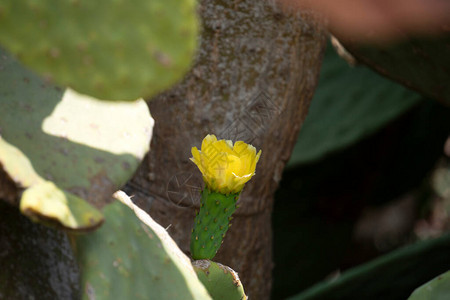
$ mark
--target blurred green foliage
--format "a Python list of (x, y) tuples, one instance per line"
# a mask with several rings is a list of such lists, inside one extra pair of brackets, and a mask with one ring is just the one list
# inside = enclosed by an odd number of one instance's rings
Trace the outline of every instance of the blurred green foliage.
[[(344, 270), (380, 255), (413, 239), (413, 236), (404, 236), (402, 240), (394, 240), (390, 248), (382, 250), (373, 245), (363, 248), (354, 241), (355, 225), (365, 208), (384, 205), (413, 190), (423, 196), (414, 198), (415, 207), (420, 209), (430, 192), (429, 173), (442, 155), (443, 145), (450, 132), (450, 109), (443, 106), (384, 78), (363, 66), (351, 67), (329, 48), (326, 53), (319, 84), (306, 120), (300, 132), (293, 154), (276, 195), (273, 218), (274, 238), (274, 272), (273, 299), (282, 299), (306, 289), (338, 270)], [(405, 299), (412, 290), (425, 281), (442, 272), (437, 260), (430, 268), (420, 274), (411, 273), (403, 282), (391, 299)], [(378, 287), (375, 281), (370, 292), (374, 295), (380, 295), (386, 287), (381, 281)], [(375, 279), (370, 269), (361, 269), (359, 276)], [(347, 299), (366, 299), (367, 294), (356, 294), (353, 298), (350, 293), (341, 297)], [(450, 267), (443, 257), (440, 251), (443, 267)], [(360, 288), (355, 281), (355, 289)]]
[[(291, 300), (307, 300), (318, 299), (322, 300), (333, 299), (360, 299), (375, 300), (406, 299), (417, 286), (425, 282), (431, 278), (447, 270), (450, 265), (450, 257), (448, 254), (450, 250), (450, 235), (447, 234), (438, 239), (420, 242), (392, 252), (370, 262), (354, 268), (345, 272), (335, 279), (329, 280), (313, 287), (296, 296), (289, 298)], [(416, 298), (419, 299), (428, 299), (426, 298)], [(449, 291), (447, 286), (446, 292)]]
[(95, 1), (53, 0), (27, 1), (5, 0), (0, 2), (0, 43), (29, 67), (60, 85), (68, 86), (81, 93), (90, 95), (103, 100), (135, 100), (142, 97), (150, 97), (176, 83), (190, 67), (197, 45), (198, 23), (196, 13), (196, 0), (157, 0), (147, 1), (137, 0)]
[(414, 37), (405, 35), (401, 41), (386, 44), (374, 45), (366, 45), (353, 42), (345, 42), (344, 45), (358, 60), (376, 70), (381, 74), (419, 92), (425, 96), (438, 101), (448, 106), (450, 105), (450, 92), (449, 77), (450, 55), (450, 35), (447, 27), (442, 26), (442, 31), (436, 36), (423, 34), (424, 35)]
[(306, 119), (299, 134), (298, 139), (287, 167), (292, 168), (299, 165), (319, 160), (333, 152), (343, 149), (357, 142), (361, 139), (375, 132), (418, 103), (422, 97), (418, 94), (388, 79), (381, 76), (364, 66), (359, 65), (352, 67), (347, 62), (340, 58), (330, 44), (326, 51), (319, 79), (319, 84), (316, 90)]
[(449, 298), (450, 292), (450, 271), (448, 271), (440, 275), (419, 287), (413, 293), (407, 300), (445, 300)]

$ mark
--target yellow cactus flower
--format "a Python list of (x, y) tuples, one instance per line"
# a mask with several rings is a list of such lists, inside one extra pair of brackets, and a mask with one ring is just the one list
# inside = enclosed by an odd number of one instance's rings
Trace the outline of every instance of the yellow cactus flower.
[(192, 147), (192, 161), (197, 165), (203, 176), (206, 186), (212, 191), (224, 194), (237, 193), (241, 192), (246, 182), (248, 182), (255, 173), (256, 166), (261, 154), (261, 149), (257, 154), (255, 147), (238, 140), (233, 146), (232, 140), (217, 140), (216, 135), (207, 135), (203, 140), (200, 152), (196, 147)]

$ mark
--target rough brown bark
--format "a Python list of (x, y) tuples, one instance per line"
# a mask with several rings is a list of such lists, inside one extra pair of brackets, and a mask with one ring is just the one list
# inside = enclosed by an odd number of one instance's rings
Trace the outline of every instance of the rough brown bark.
[(200, 49), (194, 66), (183, 82), (152, 100), (149, 105), (155, 122), (151, 151), (134, 178), (127, 186), (126, 191), (134, 196), (133, 200), (169, 231), (183, 251), (188, 253), (190, 234), (196, 209), (199, 205), (199, 191), (202, 186), (200, 173), (189, 160), (192, 145), (199, 147), (205, 135), (211, 132), (221, 138), (249, 141), (258, 149), (262, 149), (262, 156), (256, 170), (256, 175), (246, 186), (240, 200), (240, 206), (236, 212), (231, 227), (215, 260), (230, 266), (239, 273), (247, 293), (253, 299), (266, 299), (270, 298), (272, 260), (271, 214), (274, 194), (306, 113), (317, 82), (325, 41), (325, 33), (311, 12), (302, 12), (295, 15), (282, 11), (267, 1), (246, 0), (240, 1), (221, 1), (203, 0), (199, 8), (203, 24)]

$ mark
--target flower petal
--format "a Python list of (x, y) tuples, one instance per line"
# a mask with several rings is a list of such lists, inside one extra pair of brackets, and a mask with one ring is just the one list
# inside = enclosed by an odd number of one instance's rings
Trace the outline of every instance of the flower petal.
[(245, 183), (249, 181), (255, 173), (255, 168), (261, 154), (261, 149), (256, 155), (256, 148), (240, 140), (233, 144), (232, 140), (217, 140), (216, 135), (207, 135), (202, 142), (201, 152), (194, 146), (191, 151), (193, 156), (191, 160), (196, 164), (203, 175), (203, 178), (208, 188), (212, 190), (227, 194), (230, 193), (239, 193), (243, 188)]

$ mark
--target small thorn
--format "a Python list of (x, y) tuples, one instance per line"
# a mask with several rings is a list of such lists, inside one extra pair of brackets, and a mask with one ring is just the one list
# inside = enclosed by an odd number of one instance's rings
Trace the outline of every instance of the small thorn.
[(205, 204), (201, 203), (200, 207), (201, 209), (204, 205)]
[(192, 228), (191, 233), (195, 232), (194, 231), (194, 228)]
[(205, 245), (202, 245), (201, 248), (204, 249), (205, 247)]
[(207, 217), (209, 214), (208, 210), (205, 214)]
[(198, 240), (198, 236), (197, 237), (196, 235), (195, 240)]
[(225, 236), (225, 234), (222, 234), (222, 238), (226, 237)]
[(217, 205), (221, 204), (220, 203), (218, 200), (214, 203)]
[(207, 231), (208, 229), (208, 227), (205, 227), (204, 230)]
[(227, 212), (228, 210), (228, 208), (226, 208), (225, 207), (224, 212)]
[(230, 223), (229, 226), (230, 227), (233, 225)]
[(228, 221), (230, 221), (234, 218), (230, 216), (228, 219)]
[(214, 235), (212, 235), (211, 238), (212, 241), (214, 239)]
[(223, 228), (222, 224), (220, 227), (220, 230), (224, 229)]

